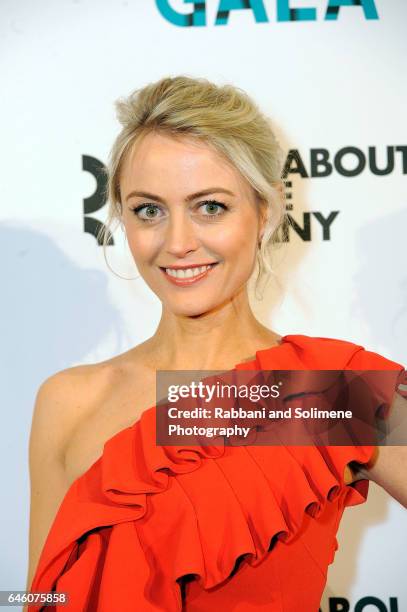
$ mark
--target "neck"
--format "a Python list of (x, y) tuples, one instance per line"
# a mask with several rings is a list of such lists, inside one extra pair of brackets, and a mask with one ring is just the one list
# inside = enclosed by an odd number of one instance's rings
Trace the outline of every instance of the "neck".
[(196, 316), (178, 315), (164, 309), (156, 333), (147, 341), (151, 365), (156, 369), (200, 369), (204, 370), (232, 368), (238, 363), (254, 359), (256, 350), (268, 348), (279, 342), (280, 336), (263, 325), (256, 319), (250, 307), (246, 290), (240, 296), (212, 310)]

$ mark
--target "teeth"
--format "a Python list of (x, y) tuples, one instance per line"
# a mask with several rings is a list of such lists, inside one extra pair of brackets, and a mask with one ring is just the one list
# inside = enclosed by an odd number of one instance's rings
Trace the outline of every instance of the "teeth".
[(178, 270), (166, 268), (166, 273), (171, 276), (175, 278), (181, 278), (179, 279), (187, 278), (191, 278), (196, 276), (207, 270), (213, 266), (209, 265), (200, 267), (183, 269), (183, 270), (180, 269)]

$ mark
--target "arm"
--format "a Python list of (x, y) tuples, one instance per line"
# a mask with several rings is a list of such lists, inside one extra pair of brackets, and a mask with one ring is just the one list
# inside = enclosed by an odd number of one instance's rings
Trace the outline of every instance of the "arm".
[[(393, 445), (395, 446), (376, 446), (374, 454), (370, 462), (359, 467), (353, 466), (348, 466), (353, 468), (353, 472), (352, 480), (364, 479), (368, 479), (373, 481), (383, 488), (395, 499), (407, 509), (407, 446)], [(395, 432), (397, 426), (401, 426), (401, 430), (405, 435), (399, 434), (399, 445), (401, 440), (406, 444), (407, 399), (403, 397), (398, 393), (395, 393), (393, 402), (390, 408), (390, 415), (387, 420), (390, 426), (390, 432)], [(388, 443), (392, 444), (391, 433), (388, 438)]]
[(30, 499), (29, 550), (29, 562), (26, 591), (30, 589), (31, 584), (46, 537), (62, 500), (68, 488), (64, 470), (63, 453), (68, 435), (72, 428), (72, 387), (69, 370), (65, 370), (50, 377), (42, 383), (36, 395), (29, 442)]

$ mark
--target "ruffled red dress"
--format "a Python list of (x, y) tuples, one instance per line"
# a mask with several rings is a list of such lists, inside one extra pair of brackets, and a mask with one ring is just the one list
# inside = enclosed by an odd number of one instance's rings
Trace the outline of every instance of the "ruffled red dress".
[[(70, 486), (59, 508), (44, 545), (30, 590), (68, 592), (68, 605), (30, 606), (31, 611), (86, 612), (188, 612), (221, 611), (317, 612), (327, 578), (327, 571), (338, 547), (336, 536), (344, 508), (366, 502), (370, 481), (363, 479), (348, 485), (344, 482), (344, 468), (351, 460), (366, 464), (374, 453), (375, 446), (156, 446), (156, 407), (151, 407), (131, 426), (119, 432), (105, 443), (102, 456)], [(255, 361), (236, 365), (234, 369), (305, 369), (404, 370), (402, 365), (348, 341), (294, 334), (284, 336), (279, 345), (257, 352)]]

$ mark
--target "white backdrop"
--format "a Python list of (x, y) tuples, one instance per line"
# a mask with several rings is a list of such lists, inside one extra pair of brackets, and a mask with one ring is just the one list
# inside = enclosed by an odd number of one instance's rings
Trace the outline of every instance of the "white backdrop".
[[(113, 109), (113, 100), (165, 75), (204, 76), (220, 84), (230, 82), (246, 90), (272, 119), (285, 151), (295, 150), (288, 177), (292, 217), (301, 228), (309, 217), (309, 239), (294, 232), (277, 257), (280, 286), (271, 282), (262, 302), (252, 301), (257, 318), (281, 334), (300, 333), (349, 339), (407, 366), (406, 179), (407, 166), (406, 89), (405, 75), (407, 4), (401, 0), (251, 0), (208, 0), (199, 4), (188, 0), (53, 0), (2, 0), (0, 30), (2, 88), (1, 107), (1, 226), (2, 298), (0, 303), (2, 410), (1, 478), (2, 506), (0, 589), (24, 589), (26, 580), (29, 506), (28, 441), (34, 398), (40, 383), (50, 374), (73, 365), (100, 361), (131, 348), (154, 333), (160, 314), (160, 304), (142, 280), (122, 281), (109, 271), (93, 234), (84, 231), (84, 200), (93, 194), (97, 183), (91, 173), (82, 170), (84, 155), (106, 163), (109, 147), (119, 128)], [(339, 546), (321, 606), (321, 610), (407, 610), (406, 560), (407, 525), (405, 509), (371, 482), (368, 503), (346, 510), (338, 534)], [(134, 277), (137, 272), (117, 233), (115, 246), (108, 248), (109, 261), (118, 273)], [(323, 166), (311, 167), (317, 149), (325, 149), (333, 171), (321, 177)], [(325, 238), (319, 220), (328, 218), (333, 211), (338, 211)], [(369, 160), (369, 150), (378, 167), (390, 171), (379, 175)], [(308, 11), (287, 14), (301, 19), (284, 20), (290, 7)], [(104, 220), (106, 206), (88, 216)], [(344, 598), (350, 606), (341, 608), (334, 598)], [(302, 173), (294, 172), (303, 161)]]

